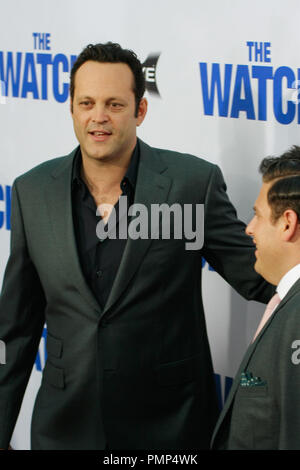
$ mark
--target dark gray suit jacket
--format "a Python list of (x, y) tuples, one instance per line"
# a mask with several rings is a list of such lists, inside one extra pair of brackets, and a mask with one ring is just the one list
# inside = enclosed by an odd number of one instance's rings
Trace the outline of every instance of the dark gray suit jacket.
[(11, 253), (6, 270), (0, 304), (0, 338), (7, 343), (7, 364), (0, 367), (0, 448), (8, 445), (36, 355), (43, 326), (46, 320), (48, 330), (47, 351), (48, 356), (33, 413), (32, 424), (32, 449), (103, 449), (106, 444), (115, 449), (170, 449), (207, 448), (218, 413), (213, 372), (201, 296), (201, 255), (245, 298), (267, 302), (271, 294), (265, 283), (253, 270), (254, 257), (252, 241), (244, 233), (245, 226), (237, 220), (235, 211), (227, 198), (225, 183), (217, 166), (196, 157), (152, 148), (140, 141), (140, 162), (137, 179), (135, 201), (149, 207), (153, 203), (205, 204), (205, 242), (201, 251), (185, 251), (185, 239), (161, 240), (129, 239), (108, 300), (103, 311), (83, 278), (76, 248), (71, 208), (71, 173), (75, 150), (70, 155), (45, 162), (18, 178), (13, 185), (11, 222), (12, 230)]
[[(300, 450), (300, 403), (299, 399), (300, 385), (300, 279), (292, 287), (276, 309), (254, 342), (249, 347), (242, 362), (214, 432), (212, 447), (220, 449), (247, 449), (264, 450), (285, 449)], [(241, 385), (241, 374), (246, 371), (258, 379), (256, 385), (246, 387)]]

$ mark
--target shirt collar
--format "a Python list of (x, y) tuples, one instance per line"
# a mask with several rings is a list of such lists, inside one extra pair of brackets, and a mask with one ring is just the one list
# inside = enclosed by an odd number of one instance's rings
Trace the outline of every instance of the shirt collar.
[(73, 163), (72, 174), (72, 188), (76, 185), (74, 184), (80, 185), (82, 181), (81, 180), (81, 174), (80, 176), (81, 168), (81, 164), (82, 160), (80, 146), (79, 146), (76, 152)]
[[(140, 150), (139, 147), (139, 143), (138, 140), (131, 157), (130, 163), (121, 184), (125, 181), (129, 181), (130, 185), (134, 189), (136, 185), (137, 176), (139, 161)], [(82, 158), (81, 153), (80, 146), (79, 146), (75, 155), (72, 172), (72, 189), (75, 184), (80, 185), (82, 184), (81, 173)]]
[(131, 157), (130, 163), (126, 173), (124, 177), (124, 179), (128, 179), (129, 183), (131, 184), (132, 188), (135, 188), (136, 184), (138, 168), (140, 151), (139, 150), (139, 143), (137, 140), (137, 143)]
[(281, 279), (278, 285), (276, 290), (279, 295), (280, 299), (283, 300), (283, 299), (294, 284), (300, 277), (300, 264), (298, 264), (295, 266), (286, 273)]

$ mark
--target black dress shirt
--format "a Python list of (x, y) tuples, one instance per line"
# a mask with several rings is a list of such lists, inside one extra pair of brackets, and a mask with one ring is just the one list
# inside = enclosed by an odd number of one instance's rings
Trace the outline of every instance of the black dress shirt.
[[(119, 200), (114, 207), (117, 221), (116, 228), (116, 238), (114, 239), (108, 236), (102, 240), (97, 237), (96, 230), (96, 226), (101, 220), (101, 215), (96, 215), (97, 207), (95, 201), (81, 177), (81, 170), (82, 160), (80, 146), (74, 159), (72, 178), (72, 195), (73, 219), (78, 252), (82, 270), (86, 280), (102, 308), (104, 307), (110, 292), (118, 269), (120, 264), (127, 240), (118, 237), (118, 226)], [(139, 145), (137, 144), (131, 158), (130, 164), (124, 177), (121, 182), (120, 187), (122, 192), (122, 196), (127, 196), (127, 212), (129, 205), (133, 205), (139, 160)]]

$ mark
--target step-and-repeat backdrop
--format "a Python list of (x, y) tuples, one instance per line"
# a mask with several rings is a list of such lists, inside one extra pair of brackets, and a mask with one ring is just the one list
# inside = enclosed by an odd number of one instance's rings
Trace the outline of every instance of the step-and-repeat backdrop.
[[(247, 222), (252, 216), (252, 206), (261, 185), (257, 170), (258, 164), (264, 156), (281, 153), (294, 144), (300, 144), (300, 109), (298, 101), (298, 88), (300, 84), (300, 38), (299, 31), (300, 5), (298, 0), (209, 0), (162, 0), (115, 0), (111, 2), (100, 0), (25, 0), (10, 0), (1, 7), (0, 56), (0, 162), (0, 278), (2, 278), (9, 252), (11, 187), (15, 177), (43, 161), (70, 152), (76, 145), (69, 109), (69, 73), (76, 56), (89, 43), (113, 41), (135, 51), (144, 65), (149, 105), (148, 115), (139, 130), (139, 136), (150, 145), (191, 153), (218, 164), (224, 173), (229, 193), (241, 219)], [(203, 292), (208, 330), (220, 403), (222, 404), (240, 361), (250, 341), (264, 309), (261, 304), (245, 301), (236, 293), (203, 261)], [(45, 361), (45, 345), (47, 330), (45, 326), (39, 350), (12, 440), (15, 449), (29, 449), (31, 412)]]

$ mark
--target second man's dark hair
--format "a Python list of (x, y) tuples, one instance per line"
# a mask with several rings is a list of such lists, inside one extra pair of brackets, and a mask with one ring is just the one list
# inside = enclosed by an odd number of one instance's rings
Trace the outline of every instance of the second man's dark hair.
[(272, 211), (272, 218), (273, 222), (276, 222), (286, 209), (291, 209), (295, 211), (300, 222), (300, 146), (293, 145), (289, 150), (278, 157), (268, 157), (263, 159), (260, 165), (259, 169), (262, 174), (264, 183), (268, 183), (274, 181), (268, 192), (267, 198)]
[(263, 177), (263, 181), (266, 182), (272, 181), (274, 179), (283, 177), (288, 176), (296, 175), (300, 175), (300, 146), (293, 145), (289, 150), (278, 157), (267, 157), (263, 159), (260, 165), (259, 170)]

